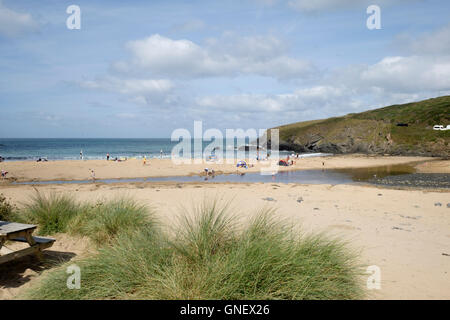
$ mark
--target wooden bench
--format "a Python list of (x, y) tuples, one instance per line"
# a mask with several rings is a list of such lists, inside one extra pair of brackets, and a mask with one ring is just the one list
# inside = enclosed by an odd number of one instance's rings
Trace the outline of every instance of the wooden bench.
[[(35, 239), (36, 244), (38, 244), (44, 249), (52, 246), (53, 244), (56, 240), (52, 238), (48, 238), (33, 236), (34, 241)], [(11, 240), (14, 241), (28, 243), (27, 239), (23, 237), (18, 237)]]
[(16, 223), (12, 222), (0, 221), (0, 250), (4, 243), (9, 240), (12, 241), (24, 242), (29, 244), (30, 247), (0, 255), (0, 264), (17, 259), (24, 256), (31, 254), (35, 254), (40, 259), (42, 255), (42, 250), (51, 247), (55, 241), (55, 239), (31, 236), (36, 228), (35, 225)]

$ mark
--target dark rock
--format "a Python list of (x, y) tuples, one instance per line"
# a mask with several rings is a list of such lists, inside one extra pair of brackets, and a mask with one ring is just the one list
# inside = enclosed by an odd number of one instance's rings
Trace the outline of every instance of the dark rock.
[(450, 174), (446, 173), (413, 173), (409, 174), (392, 175), (383, 178), (371, 179), (370, 178), (369, 182), (376, 184), (387, 186), (409, 187), (428, 188), (450, 188)]

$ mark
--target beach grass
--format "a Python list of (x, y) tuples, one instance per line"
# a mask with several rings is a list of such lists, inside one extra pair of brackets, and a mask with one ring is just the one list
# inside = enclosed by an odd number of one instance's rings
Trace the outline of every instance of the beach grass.
[(17, 220), (21, 222), (37, 224), (39, 235), (52, 235), (58, 233), (67, 233), (71, 235), (86, 236), (90, 238), (97, 246), (107, 245), (120, 233), (125, 233), (144, 228), (154, 223), (150, 209), (145, 206), (138, 203), (132, 199), (124, 197), (102, 202), (98, 201), (94, 203), (87, 202), (81, 203), (69, 194), (56, 194), (52, 193), (47, 195), (36, 192), (17, 214)]
[(38, 234), (43, 235), (51, 235), (57, 233), (68, 232), (67, 227), (71, 219), (82, 213), (85, 209), (86, 211), (88, 206), (79, 204), (73, 197), (67, 194), (63, 194), (59, 195), (54, 193), (47, 195), (36, 192), (27, 203), (25, 203), (19, 215), (21, 222), (36, 224), (38, 225)]
[(13, 221), (16, 216), (16, 210), (15, 206), (11, 204), (3, 194), (0, 194), (0, 221)]
[(266, 209), (256, 213), (250, 221), (243, 223), (228, 205), (214, 201), (203, 203), (192, 211), (183, 210), (170, 233), (153, 222), (142, 228), (118, 233), (116, 238), (110, 241), (111, 245), (100, 247), (98, 254), (75, 262), (81, 269), (81, 288), (77, 290), (67, 289), (66, 264), (50, 272), (39, 282), (23, 294), (22, 298), (41, 299), (357, 299), (365, 297), (360, 276), (362, 271), (357, 264), (358, 255), (348, 248), (345, 243), (337, 239), (332, 239), (322, 234), (309, 235), (301, 233), (298, 228), (276, 218), (275, 210)]
[(139, 204), (135, 201), (129, 198), (122, 197), (114, 200), (103, 202), (98, 202), (93, 205), (88, 206), (88, 210), (83, 210), (77, 215), (70, 220), (68, 228), (70, 234), (75, 235), (88, 236), (98, 245), (102, 245), (110, 243), (119, 233), (128, 233), (140, 229), (145, 228), (150, 224), (155, 223), (150, 218), (152, 216), (146, 206)]

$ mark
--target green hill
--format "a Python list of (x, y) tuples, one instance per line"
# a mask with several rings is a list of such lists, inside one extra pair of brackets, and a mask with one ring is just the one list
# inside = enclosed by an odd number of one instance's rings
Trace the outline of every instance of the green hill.
[(450, 126), (450, 95), (401, 105), (395, 105), (355, 114), (349, 114), (345, 116), (295, 123), (278, 127), (280, 131), (280, 148), (302, 152), (360, 153), (416, 155), (441, 156), (450, 157), (450, 130), (444, 131), (433, 130), (434, 125)]

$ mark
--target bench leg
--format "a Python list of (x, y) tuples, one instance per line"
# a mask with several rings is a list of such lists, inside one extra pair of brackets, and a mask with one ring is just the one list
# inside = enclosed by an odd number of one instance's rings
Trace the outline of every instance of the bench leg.
[[(31, 247), (37, 244), (36, 243), (36, 242), (32, 235), (32, 232), (34, 231), (30, 231), (26, 233), (25, 237), (30, 246)], [(38, 249), (35, 253), (35, 255), (39, 261), (42, 261), (43, 259), (42, 251), (40, 247), (40, 245)]]
[(36, 242), (32, 235), (32, 231), (30, 231), (25, 234), (25, 237), (30, 246), (32, 246), (36, 244)]

